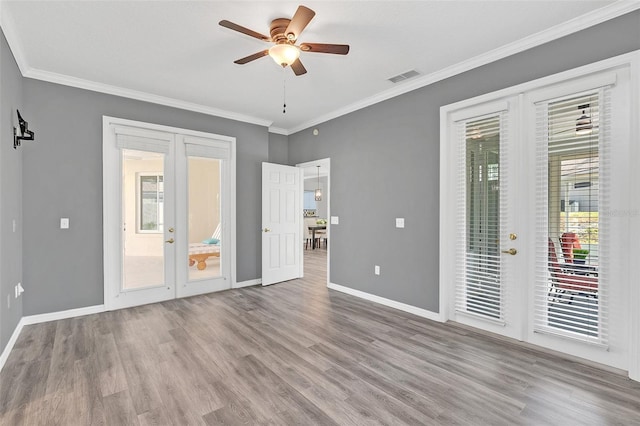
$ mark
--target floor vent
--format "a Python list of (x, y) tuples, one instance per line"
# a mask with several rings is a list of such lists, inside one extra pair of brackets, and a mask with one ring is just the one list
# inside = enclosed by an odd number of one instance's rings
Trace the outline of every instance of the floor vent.
[(411, 70), (409, 71), (387, 79), (393, 83), (397, 83), (417, 76), (421, 74), (417, 71), (415, 70)]

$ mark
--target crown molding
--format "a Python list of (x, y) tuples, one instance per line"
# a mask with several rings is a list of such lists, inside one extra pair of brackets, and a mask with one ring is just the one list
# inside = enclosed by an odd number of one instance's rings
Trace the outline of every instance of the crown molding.
[(195, 112), (242, 122), (268, 127), (272, 124), (272, 121), (260, 118), (176, 99), (101, 83), (38, 69), (29, 66), (18, 37), (14, 29), (14, 23), (3, 10), (4, 1), (0, 0), (0, 25), (19, 69), (23, 77), (29, 78), (102, 93), (138, 100)]
[(287, 136), (308, 128), (432, 84), (437, 82), (557, 39), (634, 11), (640, 9), (640, 1), (628, 0), (621, 0), (532, 35), (427, 75), (409, 80), (398, 87), (394, 87), (290, 128), (269, 127), (273, 121), (175, 99), (77, 78), (69, 76), (36, 69), (29, 66), (11, 21), (2, 10), (2, 0), (0, 0), (0, 24), (21, 73), (25, 77), (148, 102), (267, 127), (269, 132)]
[(303, 123), (287, 130), (289, 135), (381, 102), (435, 83), (473, 69), (496, 61), (541, 45), (634, 11), (640, 9), (640, 1), (630, 1), (622, 0), (572, 19), (563, 23), (508, 44), (427, 75), (409, 80), (399, 86), (384, 91)]
[(23, 77), (25, 73), (29, 68), (21, 45), (19, 42), (19, 38), (16, 33), (13, 23), (7, 16), (7, 14), (4, 10), (4, 1), (0, 0), (0, 26), (19, 69)]
[(30, 68), (23, 76), (25, 77), (49, 82), (78, 88), (133, 99), (176, 108), (205, 114), (267, 127), (271, 125), (272, 121), (260, 118), (220, 109), (176, 99), (120, 87), (101, 83), (46, 71)]
[(277, 127), (269, 127), (268, 132), (271, 133), (283, 135), (287, 136), (290, 134), (288, 130), (283, 128)]

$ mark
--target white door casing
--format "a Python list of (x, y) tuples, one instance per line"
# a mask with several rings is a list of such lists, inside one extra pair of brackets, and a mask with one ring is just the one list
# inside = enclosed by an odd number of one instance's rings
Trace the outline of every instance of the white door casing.
[[(509, 177), (515, 179), (519, 195), (514, 211), (518, 215), (513, 228), (518, 237), (512, 246), (517, 249), (522, 262), (515, 272), (519, 280), (520, 302), (507, 307), (506, 312), (521, 313), (520, 333), (513, 335), (500, 329), (499, 325), (481, 321), (473, 326), (629, 371), (629, 376), (637, 380), (640, 376), (640, 317), (637, 313), (637, 307), (640, 303), (640, 292), (632, 287), (631, 254), (638, 241), (640, 228), (630, 218), (637, 217), (637, 198), (633, 194), (630, 176), (634, 176), (640, 150), (629, 142), (640, 134), (639, 105), (640, 92), (638, 63), (640, 53), (635, 52), (611, 59), (441, 108), (440, 241), (440, 311), (444, 320), (460, 320), (455, 310), (455, 287), (456, 275), (461, 269), (456, 253), (454, 235), (458, 232), (456, 219), (456, 176), (451, 166), (457, 164), (458, 153), (455, 149), (455, 120), (475, 109), (493, 103), (508, 102), (511, 108), (515, 107), (519, 128), (515, 134), (510, 167), (517, 172)], [(554, 335), (534, 330), (534, 275), (547, 265), (546, 254), (535, 256), (541, 249), (540, 238), (536, 231), (536, 171), (540, 175), (541, 164), (535, 155), (536, 102), (583, 93), (600, 87), (611, 87), (611, 133), (612, 145), (609, 168), (612, 189), (602, 201), (601, 219), (609, 222), (606, 228), (612, 249), (609, 258), (614, 260), (604, 268), (610, 287), (604, 290), (610, 313), (606, 318), (609, 322), (610, 338), (607, 346), (569, 339), (565, 336)]]
[[(330, 222), (331, 214), (331, 163), (330, 158), (321, 159), (297, 164), (295, 166), (303, 170), (311, 168), (316, 171), (318, 166), (327, 173), (327, 186), (323, 195), (325, 198), (327, 205), (327, 218), (326, 238), (331, 242), (331, 226)], [(326, 282), (328, 286), (330, 282), (330, 275), (331, 244), (327, 244)], [(302, 269), (304, 270), (304, 248), (302, 244), (300, 248), (301, 257), (303, 261)], [(303, 173), (302, 192), (300, 196), (304, 198), (304, 171)], [(302, 232), (303, 237), (307, 231), (304, 228), (304, 220), (301, 224)]]
[[(104, 293), (105, 309), (110, 310), (150, 303), (179, 297), (183, 297), (235, 287), (236, 250), (235, 245), (236, 234), (235, 221), (235, 138), (159, 125), (105, 116), (103, 120), (103, 225), (104, 247)], [(123, 290), (123, 252), (122, 145), (118, 146), (118, 134), (139, 139), (132, 145), (136, 151), (158, 151), (153, 144), (167, 144), (164, 165), (164, 229), (163, 234), (165, 257), (165, 281), (162, 286)], [(223, 161), (222, 196), (223, 200), (222, 209), (223, 234), (221, 239), (224, 251), (221, 257), (222, 276), (215, 279), (188, 281), (188, 230), (186, 183), (186, 162), (185, 147), (187, 143), (197, 143), (219, 149), (224, 148), (228, 155)], [(173, 239), (173, 243), (166, 242)]]
[(302, 170), (296, 167), (263, 162), (262, 167), (262, 285), (265, 286), (275, 283), (302, 277), (302, 260), (301, 256), (302, 228), (301, 224), (302, 218)]

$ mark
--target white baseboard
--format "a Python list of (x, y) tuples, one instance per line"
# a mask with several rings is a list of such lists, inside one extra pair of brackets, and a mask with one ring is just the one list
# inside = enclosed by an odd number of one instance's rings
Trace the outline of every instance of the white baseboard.
[(236, 289), (251, 286), (259, 285), (263, 284), (262, 283), (261, 277), (257, 279), (244, 281), (242, 282), (236, 282), (234, 286), (231, 288)]
[(70, 318), (93, 314), (106, 311), (104, 305), (96, 305), (87, 307), (79, 308), (56, 312), (27, 316), (21, 318), (6, 346), (0, 356), (0, 371), (2, 370), (24, 326), (57, 320)]
[(410, 305), (399, 302), (371, 294), (333, 283), (330, 283), (326, 286), (331, 289), (345, 293), (360, 298), (380, 304), (406, 312), (431, 320), (439, 322), (445, 322), (440, 314)]
[(23, 317), (21, 321), (26, 325), (42, 323), (51, 321), (64, 319), (83, 316), (98, 313), (105, 312), (105, 305), (96, 305), (87, 307), (72, 309), (49, 313), (34, 315)]
[(21, 332), (24, 325), (25, 325), (23, 316), (18, 323), (12, 335), (0, 356), (0, 372), (5, 364)]

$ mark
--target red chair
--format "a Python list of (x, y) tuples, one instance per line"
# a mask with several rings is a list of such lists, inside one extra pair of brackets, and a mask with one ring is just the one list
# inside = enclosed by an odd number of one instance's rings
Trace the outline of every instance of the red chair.
[(553, 284), (557, 289), (580, 293), (597, 293), (598, 289), (598, 278), (594, 276), (590, 276), (581, 269), (577, 269), (571, 265), (561, 265), (558, 261), (553, 241), (549, 237), (548, 242), (548, 252), (549, 268), (551, 275)]
[(572, 232), (564, 232), (560, 238), (562, 252), (566, 263), (573, 263), (573, 249), (582, 249), (578, 238), (576, 234)]

